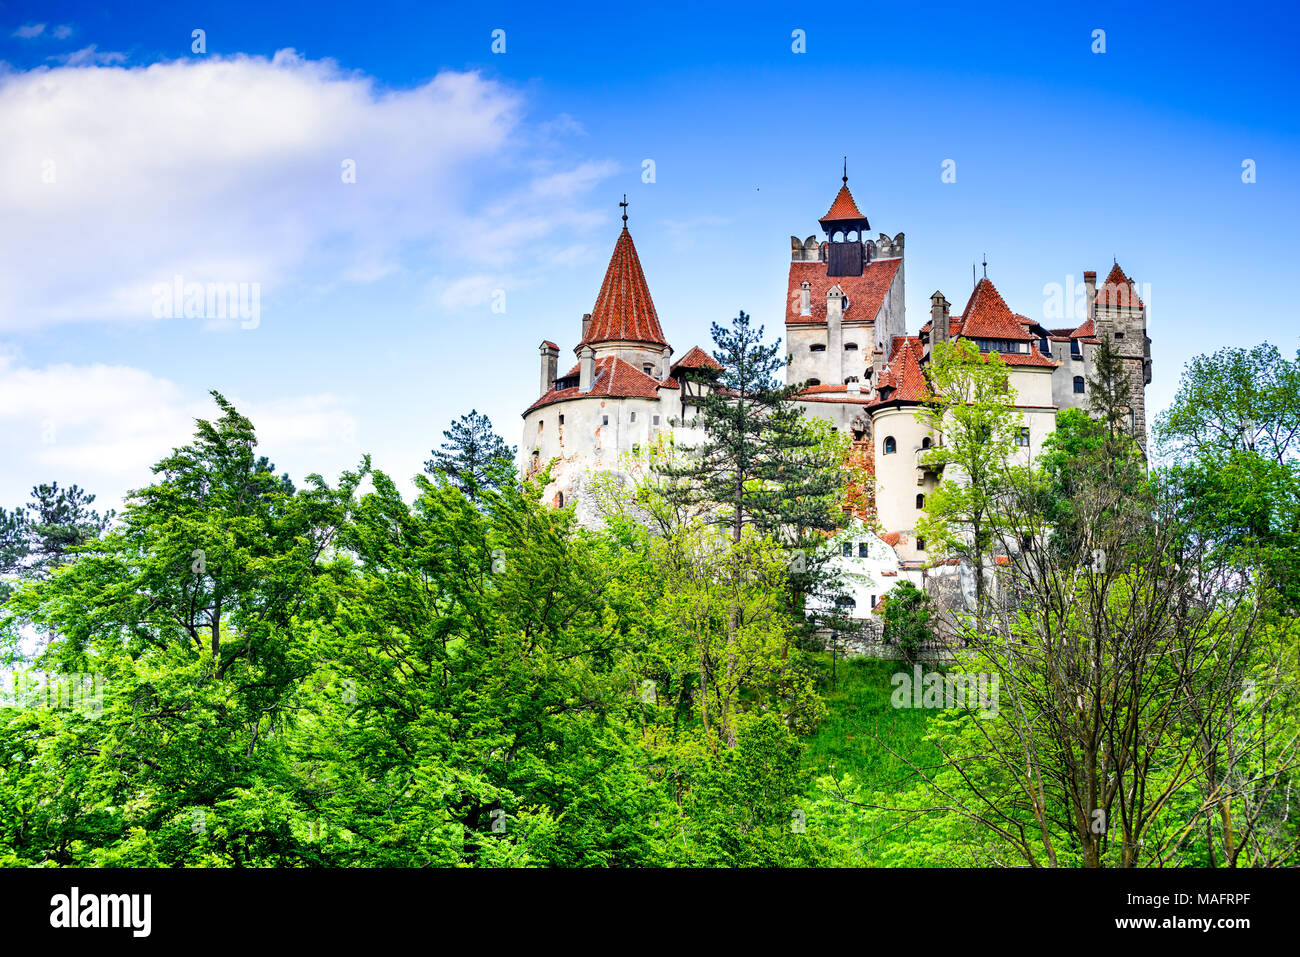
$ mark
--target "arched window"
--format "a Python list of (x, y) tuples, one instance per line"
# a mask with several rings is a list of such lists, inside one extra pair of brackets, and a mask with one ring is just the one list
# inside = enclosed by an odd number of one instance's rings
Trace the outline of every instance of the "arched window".
[(932, 442), (930, 437), (928, 435), (922, 439), (921, 447), (923, 450), (931, 448)]
[(925, 495), (920, 493), (916, 495), (915, 503), (917, 509), (923, 509), (925, 502)]
[(844, 343), (844, 351), (857, 351), (858, 347), (856, 343), (852, 342)]
[(810, 346), (810, 352), (818, 353), (826, 351), (826, 345), (821, 343), (815, 343)]
[(896, 439), (892, 436), (886, 436), (884, 442), (884, 454), (891, 454), (896, 452)]
[(810, 378), (807, 385), (812, 386), (822, 385), (821, 380), (816, 378)]
[(1085, 392), (1085, 381), (1083, 376), (1075, 376), (1073, 379), (1073, 392), (1077, 394), (1081, 394)]

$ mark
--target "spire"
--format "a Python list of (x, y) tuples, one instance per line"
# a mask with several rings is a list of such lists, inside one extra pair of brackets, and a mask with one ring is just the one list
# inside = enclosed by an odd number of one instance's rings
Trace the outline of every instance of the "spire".
[(626, 231), (628, 218), (627, 213), (628, 202), (626, 198), (626, 194), (623, 195), (623, 201), (619, 205), (622, 209), (622, 219)]
[[(585, 334), (580, 345), (611, 341), (627, 341), (667, 346), (636, 250), (626, 224), (626, 212), (623, 213), (625, 224), (616, 243)], [(620, 204), (626, 210), (626, 200)]]

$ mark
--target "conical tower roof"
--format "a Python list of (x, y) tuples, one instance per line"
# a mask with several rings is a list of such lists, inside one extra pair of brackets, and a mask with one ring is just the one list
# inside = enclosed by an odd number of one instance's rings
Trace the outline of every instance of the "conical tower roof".
[(625, 225), (617, 241), (592, 313), (587, 333), (580, 345), (611, 341), (625, 341), (667, 346), (636, 250), (630, 233)]

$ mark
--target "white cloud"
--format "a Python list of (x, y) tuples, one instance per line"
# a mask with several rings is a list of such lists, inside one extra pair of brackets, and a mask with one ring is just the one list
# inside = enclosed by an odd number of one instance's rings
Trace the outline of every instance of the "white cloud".
[(72, 35), (73, 31), (72, 27), (69, 25), (58, 25), (52, 32), (53, 39), (66, 39)]
[(31, 39), (39, 36), (45, 31), (46, 23), (24, 25), (15, 30), (11, 36), (23, 39)]
[(93, 44), (83, 48), (69, 53), (53, 55), (47, 58), (51, 61), (65, 66), (74, 67), (116, 65), (124, 63), (127, 58), (125, 53), (109, 51), (98, 52), (97, 45)]
[[(614, 168), (610, 163), (562, 164), (537, 157), (536, 144), (550, 138), (521, 126), (522, 103), (515, 91), (475, 73), (444, 72), (414, 89), (384, 90), (372, 78), (283, 50), (270, 59), (246, 56), (195, 58), (129, 68), (102, 65), (105, 56), (88, 47), (63, 66), (0, 75), (0, 125), (9, 143), (0, 160), (0, 330), (85, 320), (152, 321), (152, 288), (178, 275), (197, 283), (260, 283), (263, 307), (289, 283), (318, 288), (336, 281), (368, 282), (408, 269), (426, 269), (437, 256), (463, 261), (466, 248), (484, 252), (468, 269), (501, 272), (536, 261), (534, 243), (557, 230), (572, 234), (599, 219), (576, 200)], [(343, 183), (344, 161), (355, 162), (356, 183)], [(526, 183), (503, 191), (493, 183)]]
[[(115, 507), (117, 496), (151, 481), (150, 466), (175, 448), (192, 440), (195, 418), (212, 418), (219, 414), (210, 397), (138, 368), (107, 364), (25, 366), (15, 349), (0, 350), (0, 446), (6, 450), (7, 461), (0, 487), (0, 502), (18, 504), (31, 484), (44, 480), (74, 481), (98, 493), (106, 507)], [(331, 449), (345, 459), (357, 451), (357, 419), (349, 409), (350, 400), (328, 393), (251, 402), (227, 396), (258, 430), (259, 448), (279, 464), (299, 459), (300, 453)]]

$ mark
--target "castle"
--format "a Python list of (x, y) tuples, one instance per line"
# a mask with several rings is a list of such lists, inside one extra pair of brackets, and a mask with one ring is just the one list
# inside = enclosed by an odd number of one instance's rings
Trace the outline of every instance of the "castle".
[[(1132, 281), (1116, 262), (1099, 289), (1095, 272), (1085, 271), (1086, 320), (1076, 327), (1051, 329), (1011, 309), (988, 277), (978, 280), (959, 314), (939, 290), (931, 296), (930, 316), (914, 336), (908, 334), (905, 313), (905, 234), (868, 239), (869, 222), (853, 198), (846, 175), (833, 202), (819, 223), (826, 238), (792, 236), (785, 318), (788, 383), (808, 383), (796, 398), (808, 415), (821, 417), (852, 436), (852, 461), (874, 485), (875, 515), (860, 515), (830, 544), (861, 618), (901, 579), (921, 584), (938, 571), (914, 528), (940, 475), (921, 461), (934, 439), (920, 413), (926, 391), (926, 367), (937, 342), (967, 340), (1006, 363), (1022, 421), (1019, 454), (1027, 460), (1038, 454), (1060, 408), (1087, 408), (1096, 348), (1107, 335), (1119, 350), (1131, 385), (1130, 424), (1142, 443), (1146, 430), (1144, 392), (1152, 376), (1146, 309)], [(559, 347), (549, 340), (541, 343), (541, 395), (525, 412), (521, 467), (528, 474), (552, 463), (551, 482), (545, 493), (556, 506), (574, 505), (581, 521), (598, 522), (586, 488), (596, 473), (621, 470), (620, 460), (667, 434), (687, 446), (701, 438), (689, 425), (700, 387), (678, 374), (682, 369), (717, 364), (707, 352), (695, 345), (676, 361), (664, 334), (623, 213), (624, 222), (592, 312), (583, 316), (575, 367), (557, 376)]]

